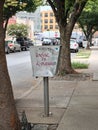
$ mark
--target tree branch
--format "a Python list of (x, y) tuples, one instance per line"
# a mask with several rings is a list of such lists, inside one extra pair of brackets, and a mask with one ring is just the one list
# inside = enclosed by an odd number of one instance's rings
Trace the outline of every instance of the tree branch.
[(52, 9), (55, 14), (57, 13), (57, 11), (52, 1), (51, 0), (47, 0), (47, 1), (50, 5)]

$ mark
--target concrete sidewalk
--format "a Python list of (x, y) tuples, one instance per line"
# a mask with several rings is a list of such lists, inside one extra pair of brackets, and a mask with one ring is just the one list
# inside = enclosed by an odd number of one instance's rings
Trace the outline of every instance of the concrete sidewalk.
[[(97, 48), (94, 48), (93, 46), (91, 55), (88, 61), (90, 65), (88, 70), (85, 71), (88, 73), (93, 73), (93, 78), (89, 80), (80, 81), (76, 81), (56, 80), (49, 80), (49, 102), (50, 116), (48, 117), (43, 116), (44, 114), (44, 108), (43, 85), (43, 81), (41, 81), (37, 87), (31, 91), (26, 95), (20, 99), (16, 98), (16, 105), (19, 113), (20, 112), (24, 110), (25, 110), (27, 117), (28, 121), (34, 124), (44, 124), (48, 125), (51, 124), (56, 125), (55, 129), (51, 128), (50, 130), (98, 130), (98, 80), (98, 57), (98, 52)], [(42, 129), (40, 128), (35, 130), (48, 130), (48, 129), (46, 126)]]
[(89, 67), (88, 72), (93, 73), (93, 79), (90, 81), (84, 81), (78, 82), (76, 88), (75, 88), (70, 101), (66, 111), (65, 111), (64, 115), (59, 123), (57, 130), (98, 130), (98, 47), (97, 47), (94, 48), (93, 46), (92, 51), (89, 61)]

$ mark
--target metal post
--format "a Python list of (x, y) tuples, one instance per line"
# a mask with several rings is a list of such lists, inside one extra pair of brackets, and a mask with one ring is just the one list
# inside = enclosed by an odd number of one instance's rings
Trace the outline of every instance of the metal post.
[(49, 115), (49, 84), (48, 77), (43, 77), (44, 87), (44, 112), (46, 113), (44, 113), (47, 118)]

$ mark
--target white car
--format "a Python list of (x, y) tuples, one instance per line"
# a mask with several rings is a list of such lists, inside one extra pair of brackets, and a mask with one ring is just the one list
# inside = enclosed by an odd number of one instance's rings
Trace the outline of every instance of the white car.
[(52, 40), (49, 38), (44, 38), (42, 41), (42, 45), (52, 45)]
[(70, 39), (70, 50), (74, 52), (78, 52), (79, 50), (79, 45), (76, 41), (75, 39)]
[(19, 44), (15, 41), (11, 40), (7, 40), (6, 42), (5, 40), (5, 52), (8, 54), (11, 52), (21, 51), (21, 47), (20, 44)]

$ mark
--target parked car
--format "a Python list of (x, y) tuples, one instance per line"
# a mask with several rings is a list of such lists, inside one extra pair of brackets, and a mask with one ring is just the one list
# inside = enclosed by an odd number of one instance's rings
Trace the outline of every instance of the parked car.
[[(43, 38), (42, 43), (42, 45), (60, 45), (60, 38), (56, 39), (57, 38)], [(78, 52), (79, 48), (79, 45), (75, 39), (70, 39), (70, 50), (74, 52)]]
[(26, 39), (28, 46), (29, 47), (34, 45), (33, 41), (29, 38), (26, 38)]
[(84, 35), (77, 32), (74, 32), (73, 30), (71, 37), (71, 39), (75, 39), (79, 45), (80, 48), (84, 48), (83, 43), (84, 40), (85, 42), (86, 38)]
[(42, 45), (58, 45), (58, 40), (55, 38), (42, 38)]
[(52, 45), (52, 42), (50, 38), (43, 38), (42, 41), (42, 45)]
[(32, 40), (28, 39), (30, 38), (22, 37), (18, 37), (20, 38), (16, 38), (16, 41), (20, 44), (22, 52), (23, 50), (27, 50), (30, 46), (33, 46), (33, 44)]
[(84, 48), (83, 43), (83, 41), (87, 41), (86, 40), (83, 36), (79, 36), (81, 37), (77, 38), (77, 43), (78, 43), (80, 48)]
[(57, 40), (58, 45), (60, 45), (60, 39), (61, 41), (60, 37), (56, 37), (55, 39)]
[(70, 39), (70, 50), (74, 52), (78, 52), (79, 50), (79, 45), (76, 41), (75, 39)]
[(10, 40), (6, 40), (5, 43), (5, 53), (9, 53), (8, 54), (11, 52), (21, 51), (21, 47), (16, 41)]
[(58, 45), (59, 44), (58, 39), (54, 38), (51, 38), (52, 44), (54, 45)]

